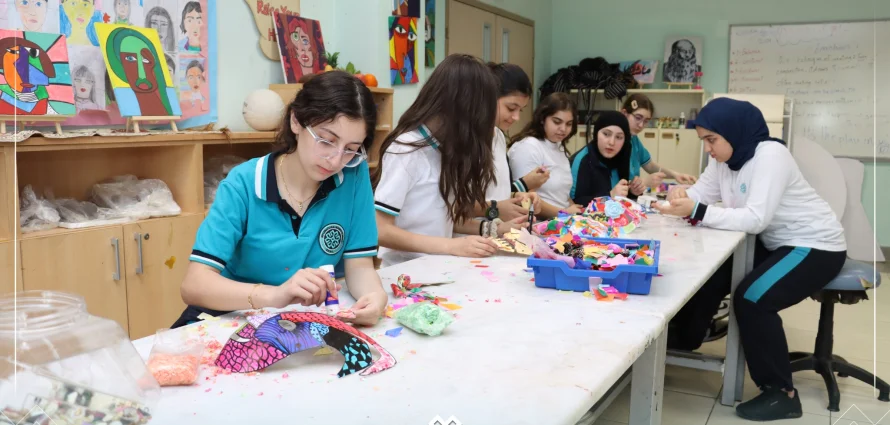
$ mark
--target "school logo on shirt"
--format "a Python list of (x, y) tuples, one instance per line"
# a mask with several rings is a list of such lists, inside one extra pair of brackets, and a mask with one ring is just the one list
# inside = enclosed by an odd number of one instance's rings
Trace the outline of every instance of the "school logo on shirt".
[(319, 242), (321, 248), (327, 255), (333, 255), (340, 251), (344, 243), (345, 237), (345, 233), (343, 227), (338, 224), (330, 224), (325, 226), (320, 233)]
[(740, 186), (740, 192), (743, 194), (745, 194), (747, 188), (745, 183), (742, 183)]

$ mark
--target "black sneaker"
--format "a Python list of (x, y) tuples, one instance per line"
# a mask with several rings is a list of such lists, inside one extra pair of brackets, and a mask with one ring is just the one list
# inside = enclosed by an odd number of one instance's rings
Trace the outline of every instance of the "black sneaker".
[(798, 418), (802, 417), (802, 408), (798, 393), (795, 389), (795, 394), (793, 398), (789, 398), (786, 392), (778, 388), (764, 387), (762, 393), (753, 399), (743, 403), (739, 404), (736, 408), (737, 415), (743, 419), (762, 422)]

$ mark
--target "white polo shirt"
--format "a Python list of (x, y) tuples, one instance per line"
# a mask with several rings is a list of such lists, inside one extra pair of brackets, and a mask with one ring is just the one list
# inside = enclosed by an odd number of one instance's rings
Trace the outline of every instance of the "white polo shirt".
[(570, 206), (570, 193), (573, 183), (573, 179), (571, 171), (571, 165), (562, 144), (536, 138), (529, 136), (513, 144), (509, 151), (509, 165), (516, 175), (523, 176), (540, 166), (546, 166), (550, 172), (550, 178), (536, 191), (541, 199), (550, 204), (560, 208), (566, 208)]
[[(507, 149), (506, 138), (503, 132), (499, 129), (495, 128), (495, 134), (492, 143), (492, 149), (494, 160), (494, 169), (496, 178), (496, 182), (486, 188), (486, 200), (491, 201), (491, 200), (500, 201), (510, 199), (512, 185), (510, 168), (507, 157)], [(521, 177), (524, 173), (518, 175)]]
[[(441, 172), (441, 155), (437, 148), (438, 144), (432, 136), (426, 137), (420, 131), (430, 133), (423, 127), (400, 136), (387, 149), (382, 158), (382, 174), (374, 195), (376, 210), (395, 216), (395, 224), (400, 228), (413, 233), (438, 237), (451, 238), (453, 233), (453, 222), (448, 218), (447, 205), (439, 193), (439, 183)], [(425, 254), (400, 251), (381, 247), (379, 253), (383, 268), (421, 257)], [(413, 143), (428, 139), (428, 144), (420, 148), (402, 143)]]

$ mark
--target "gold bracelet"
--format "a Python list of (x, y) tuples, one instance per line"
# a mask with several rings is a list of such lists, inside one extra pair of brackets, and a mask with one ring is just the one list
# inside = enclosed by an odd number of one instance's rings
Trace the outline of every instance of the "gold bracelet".
[(255, 287), (253, 288), (248, 296), (248, 302), (252, 310), (254, 310), (259, 309), (254, 305), (253, 300), (253, 294), (256, 290), (261, 284), (255, 284)]

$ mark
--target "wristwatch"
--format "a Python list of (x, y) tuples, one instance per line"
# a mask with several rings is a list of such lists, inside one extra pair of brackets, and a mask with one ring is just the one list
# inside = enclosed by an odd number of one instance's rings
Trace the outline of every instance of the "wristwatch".
[(493, 220), (499, 217), (499, 212), (497, 206), (497, 202), (493, 200), (491, 201), (490, 202), (490, 206), (486, 211), (486, 218), (489, 220)]

